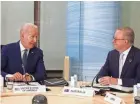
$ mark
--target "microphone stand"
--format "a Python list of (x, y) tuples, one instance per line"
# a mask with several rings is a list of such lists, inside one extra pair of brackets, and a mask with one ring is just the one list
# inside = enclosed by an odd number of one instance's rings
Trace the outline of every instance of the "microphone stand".
[(94, 81), (96, 78), (97, 76), (98, 78), (99, 73), (103, 70), (103, 66), (95, 76), (92, 81), (91, 87), (93, 88)]
[(92, 89), (93, 87), (94, 81), (99, 74), (100, 70), (93, 79), (91, 85)]

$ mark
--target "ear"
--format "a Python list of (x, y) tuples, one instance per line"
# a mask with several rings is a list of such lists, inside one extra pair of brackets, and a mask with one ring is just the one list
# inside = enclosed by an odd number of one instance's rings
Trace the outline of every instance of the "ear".
[(23, 34), (20, 34), (20, 38), (23, 39)]
[(22, 30), (21, 34), (21, 38), (24, 38), (24, 32)]
[(129, 43), (129, 41), (127, 40), (125, 40), (125, 43)]

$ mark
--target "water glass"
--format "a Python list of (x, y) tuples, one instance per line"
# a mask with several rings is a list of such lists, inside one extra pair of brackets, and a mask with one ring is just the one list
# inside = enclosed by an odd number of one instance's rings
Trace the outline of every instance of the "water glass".
[(6, 85), (8, 90), (12, 90), (13, 89), (14, 81), (15, 80), (10, 80), (13, 78), (8, 76), (6, 78)]

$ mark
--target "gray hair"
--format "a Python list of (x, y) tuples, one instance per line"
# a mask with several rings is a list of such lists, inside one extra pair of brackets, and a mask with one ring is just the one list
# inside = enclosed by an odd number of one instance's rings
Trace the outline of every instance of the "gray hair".
[(122, 31), (123, 31), (125, 39), (127, 39), (128, 40), (130, 44), (134, 44), (135, 33), (134, 32), (132, 28), (128, 27), (123, 27), (121, 28), (116, 29)]
[(20, 33), (23, 31), (27, 30), (29, 27), (37, 29), (39, 28), (34, 24), (32, 23), (25, 23), (21, 28)]

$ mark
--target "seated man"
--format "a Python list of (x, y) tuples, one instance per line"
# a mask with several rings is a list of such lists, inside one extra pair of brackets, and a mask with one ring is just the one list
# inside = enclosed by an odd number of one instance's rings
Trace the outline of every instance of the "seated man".
[(10, 80), (19, 81), (40, 81), (45, 79), (45, 68), (43, 58), (43, 54), (42, 50), (38, 48), (35, 46), (37, 41), (38, 33), (38, 28), (36, 25), (29, 23), (27, 23), (23, 25), (20, 31), (20, 41), (6, 45), (2, 48), (1, 57), (1, 73), (3, 77), (10, 76), (12, 76)]
[(113, 40), (113, 44), (115, 49), (109, 52), (105, 63), (102, 69), (101, 69), (97, 78), (98, 82), (102, 85), (107, 85), (111, 84), (116, 85), (129, 86), (129, 87), (134, 85), (138, 83), (140, 83), (140, 49), (137, 48), (133, 46), (134, 40), (134, 32), (131, 28), (127, 27), (123, 27), (125, 28), (120, 28), (116, 30), (115, 35)]

